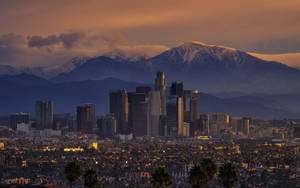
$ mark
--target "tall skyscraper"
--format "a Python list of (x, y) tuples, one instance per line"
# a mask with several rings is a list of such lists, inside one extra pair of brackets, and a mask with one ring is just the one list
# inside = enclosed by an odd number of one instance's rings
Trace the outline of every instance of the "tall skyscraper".
[(132, 133), (136, 136), (143, 136), (147, 135), (147, 123), (148, 103), (148, 93), (146, 92), (142, 92), (144, 93), (128, 93), (129, 111), (129, 126)]
[(248, 137), (250, 132), (250, 120), (249, 118), (235, 117), (231, 117), (231, 125), (232, 133), (234, 134)]
[(116, 120), (114, 116), (114, 114), (108, 114), (102, 117), (97, 120), (97, 126), (99, 129), (99, 135), (104, 138), (108, 137), (111, 138), (116, 134)]
[(229, 130), (230, 129), (229, 124), (229, 115), (225, 113), (221, 112), (215, 112), (214, 114), (213, 112), (212, 119), (212, 124), (211, 129), (212, 127), (211, 131), (212, 135), (217, 135), (221, 133), (225, 130)]
[(92, 132), (94, 127), (95, 127), (95, 105), (93, 104), (84, 104), (86, 105), (78, 106), (77, 107), (76, 119), (77, 121), (77, 131), (86, 133), (90, 133)]
[(161, 106), (161, 102), (160, 91), (152, 91), (149, 96), (148, 110), (147, 121), (147, 135), (150, 136), (159, 136), (160, 124)]
[(52, 129), (53, 123), (53, 102), (51, 101), (37, 101), (36, 104), (36, 128), (39, 129)]
[(167, 114), (166, 109), (166, 99), (167, 101), (166, 92), (166, 83), (165, 76), (164, 72), (157, 72), (157, 74), (155, 80), (155, 91), (160, 91), (161, 110), (161, 115), (165, 116)]
[(128, 124), (129, 116), (128, 94), (126, 90), (124, 89), (120, 90), (111, 90), (110, 93), (110, 113), (112, 113), (115, 115), (117, 122), (117, 133), (120, 134), (129, 134), (129, 128)]
[(30, 120), (30, 115), (25, 113), (21, 113), (23, 112), (19, 113), (18, 113), (10, 115), (10, 128), (13, 128), (11, 129), (16, 130), (17, 128), (17, 124), (23, 123), (28, 124)]
[(183, 82), (179, 81), (175, 81), (177, 82), (172, 82), (172, 84), (170, 88), (170, 93), (171, 95), (175, 95), (181, 97), (183, 97), (184, 93), (184, 89)]
[(210, 122), (209, 118), (209, 114), (201, 113), (199, 117), (200, 124), (202, 129), (201, 132), (202, 130), (202, 135), (205, 136), (210, 136), (210, 126), (209, 122)]
[(199, 119), (198, 109), (199, 107), (199, 101), (198, 103), (199, 95), (198, 97), (199, 93), (198, 90), (184, 90), (184, 98), (183, 96), (184, 104), (184, 121), (188, 122), (192, 122), (198, 119)]
[(167, 100), (167, 119), (166, 117), (167, 130), (168, 136), (183, 136), (183, 129), (184, 117), (183, 99), (182, 97), (174, 96), (169, 96)]

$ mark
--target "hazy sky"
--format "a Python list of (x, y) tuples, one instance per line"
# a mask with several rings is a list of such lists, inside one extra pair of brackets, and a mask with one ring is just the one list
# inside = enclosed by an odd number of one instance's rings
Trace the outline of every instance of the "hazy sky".
[(0, 64), (25, 65), (37, 65), (41, 62), (52, 63), (62, 62), (75, 55), (94, 55), (108, 51), (113, 48), (120, 48), (130, 51), (142, 51), (146, 49), (151, 53), (156, 53), (182, 42), (195, 40), (213, 44), (221, 44), (256, 53), (289, 53), (300, 52), (300, 0), (183, 0), (152, 0), (148, 1), (140, 0), (7, 0), (0, 0)]

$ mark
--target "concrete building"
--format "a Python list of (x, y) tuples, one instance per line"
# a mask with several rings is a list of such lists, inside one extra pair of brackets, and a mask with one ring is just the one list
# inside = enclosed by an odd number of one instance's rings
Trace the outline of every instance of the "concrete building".
[(169, 96), (167, 100), (167, 119), (166, 117), (167, 130), (168, 136), (183, 136), (183, 130), (184, 116), (183, 99), (182, 97), (174, 96)]
[(212, 119), (211, 134), (215, 136), (223, 133), (223, 132), (227, 130), (227, 131), (230, 130), (229, 123), (229, 115), (225, 113), (221, 112), (216, 112), (212, 114)]
[(115, 116), (117, 123), (117, 134), (129, 134), (130, 130), (128, 125), (129, 117), (129, 112), (128, 95), (127, 91), (124, 89), (120, 90), (111, 90), (109, 95), (110, 101), (110, 113), (113, 113)]
[(136, 136), (143, 136), (147, 135), (147, 124), (148, 104), (148, 89), (146, 89), (146, 92), (140, 93), (128, 93), (129, 111), (129, 126), (132, 133)]
[(232, 132), (233, 134), (237, 135), (246, 136), (244, 137), (249, 137), (250, 131), (250, 119), (248, 118), (236, 117), (232, 117), (231, 116), (230, 121)]
[(18, 113), (10, 115), (10, 129), (11, 127), (14, 131), (15, 130), (17, 129), (17, 125), (21, 123), (28, 124), (29, 124), (30, 119), (30, 115), (26, 113), (21, 112), (19, 113)]
[(77, 107), (76, 119), (77, 121), (77, 131), (87, 133), (91, 133), (93, 132), (93, 128), (95, 128), (95, 105), (93, 104), (84, 104), (86, 105), (78, 106)]
[(200, 113), (199, 118), (199, 119), (192, 122), (191, 129), (191, 136), (195, 137), (200, 136), (210, 136), (210, 123), (209, 114), (204, 113)]
[(177, 82), (172, 82), (172, 84), (170, 88), (170, 95), (175, 95), (181, 97), (183, 97), (184, 93), (184, 89), (183, 82), (179, 81), (175, 81)]
[(116, 124), (116, 119), (114, 115), (115, 114), (107, 114), (107, 115), (100, 117), (102, 118), (97, 119), (97, 126), (99, 130), (99, 135), (104, 138), (109, 137), (107, 138), (112, 138), (116, 133), (117, 129)]
[(150, 136), (159, 136), (160, 131), (160, 125), (161, 107), (161, 102), (160, 91), (152, 91), (149, 96), (148, 110), (147, 120), (147, 135)]
[(198, 90), (184, 90), (184, 94), (183, 98), (184, 104), (184, 121), (187, 122), (192, 122), (198, 119), (199, 119), (199, 111), (198, 113), (199, 104), (198, 99), (199, 101), (199, 94)]
[(159, 91), (160, 93), (161, 109), (161, 115), (166, 116), (167, 113), (166, 108), (166, 102), (167, 98), (166, 91), (166, 83), (165, 76), (164, 72), (157, 72), (157, 74), (155, 80), (155, 91)]
[(36, 104), (36, 128), (41, 130), (46, 129), (52, 129), (53, 123), (53, 102), (51, 101), (37, 101)]

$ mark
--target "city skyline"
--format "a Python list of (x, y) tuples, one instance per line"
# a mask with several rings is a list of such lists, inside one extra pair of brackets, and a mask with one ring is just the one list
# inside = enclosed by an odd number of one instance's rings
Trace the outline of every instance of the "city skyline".
[(209, 0), (152, 0), (148, 1), (132, 0), (0, 0), (0, 188), (114, 188), (123, 187), (180, 188), (192, 187), (241, 188), (259, 187), (266, 188), (296, 188), (300, 186), (300, 0)]

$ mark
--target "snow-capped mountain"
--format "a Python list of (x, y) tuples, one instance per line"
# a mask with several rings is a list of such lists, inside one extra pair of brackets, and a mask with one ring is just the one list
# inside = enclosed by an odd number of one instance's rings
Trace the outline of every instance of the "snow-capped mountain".
[(265, 61), (239, 50), (222, 46), (210, 45), (198, 42), (188, 42), (177, 46), (166, 51), (156, 56), (138, 61), (133, 61), (116, 57), (111, 58), (102, 56), (93, 58), (88, 60), (82, 65), (76, 68), (68, 73), (64, 73), (53, 79), (59, 82), (64, 81), (96, 79), (103, 79), (109, 77), (113, 77), (129, 81), (136, 81), (152, 83), (157, 71), (165, 71), (169, 83), (173, 80), (183, 80), (186, 88), (196, 88), (206, 92), (217, 92), (224, 91), (231, 92), (266, 93), (287, 93), (300, 92), (300, 71), (277, 62)]

